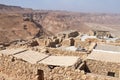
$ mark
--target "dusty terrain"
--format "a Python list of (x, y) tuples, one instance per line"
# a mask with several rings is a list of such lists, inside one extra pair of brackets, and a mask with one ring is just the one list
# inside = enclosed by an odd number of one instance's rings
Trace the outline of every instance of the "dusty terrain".
[(0, 14), (0, 42), (10, 42), (11, 41), (23, 39), (32, 38), (39, 34), (41, 30), (40, 29), (37, 25), (36, 27), (36, 24), (32, 22), (28, 21), (23, 21), (22, 15), (14, 14)]
[[(61, 11), (39, 10), (35, 10), (23, 8), (16, 6), (10, 6), (2, 5), (1, 3), (0, 8), (0, 42), (6, 42), (11, 41), (17, 39), (25, 39), (30, 37), (34, 38), (37, 34), (37, 38), (38, 37), (42, 35), (40, 31), (40, 30), (47, 34), (48, 35), (54, 35), (62, 31), (71, 30), (77, 30), (83, 32), (87, 32), (92, 29), (106, 30), (112, 32), (113, 35), (115, 36), (119, 36), (120, 34), (119, 29), (120, 31), (120, 14), (106, 14), (88, 13), (79, 13), (71, 12)], [(31, 14), (33, 17), (34, 22), (28, 21), (23, 21), (23, 14)], [(40, 27), (41, 24), (41, 29)]]
[(18, 7), (20, 6), (15, 6), (7, 5), (7, 6), (3, 4), (0, 4), (0, 13), (16, 13), (27, 12), (31, 12), (32, 10), (33, 9)]
[(90, 30), (91, 29), (95, 29), (104, 30), (111, 31), (111, 32), (116, 34), (114, 35), (120, 34), (119, 32), (120, 28), (120, 15), (110, 14), (112, 15), (108, 14), (104, 15), (105, 14), (88, 14), (82, 13), (84, 14), (80, 13), (72, 13), (68, 12), (70, 13), (62, 12), (51, 12), (50, 14), (49, 12), (47, 16), (46, 14), (46, 16), (41, 22), (43, 23), (41, 23), (43, 26), (44, 27), (48, 30), (52, 32), (52, 31), (57, 32), (65, 30), (73, 29), (71, 30), (75, 29), (82, 32), (86, 32)]
[[(107, 68), (111, 69), (111, 68), (117, 73), (119, 68), (119, 67), (118, 63), (114, 65), (118, 67), (114, 67), (113, 63), (109, 63), (113, 66), (111, 67), (109, 65), (102, 65), (104, 68), (101, 69), (100, 68), (101, 67), (101, 63), (92, 63), (92, 65), (90, 61), (90, 66), (93, 66), (91, 69), (93, 68), (93, 72), (90, 73), (90, 71), (86, 65), (86, 58), (92, 51), (95, 47), (97, 42), (98, 43), (107, 43), (107, 39), (105, 37), (109, 38), (110, 40), (109, 34), (109, 30), (113, 37), (117, 36), (120, 37), (120, 14), (113, 14), (85, 13), (81, 13), (62, 11), (40, 10), (34, 10), (20, 7), (16, 6), (8, 6), (0, 4), (0, 65), (0, 76), (0, 80), (55, 80), (80, 80), (78, 79), (85, 80), (119, 80), (118, 75), (108, 75), (109, 71)], [(81, 39), (92, 29), (96, 30), (92, 36), (96, 36), (98, 38), (86, 38), (84, 42)], [(101, 71), (106, 71), (106, 75), (97, 74), (93, 73), (99, 71), (99, 69), (101, 74)], [(112, 43), (116, 45), (117, 44), (118, 45), (117, 39), (115, 39)], [(4, 42), (5, 43), (11, 44), (6, 46), (5, 46)], [(61, 35), (56, 35), (57, 33), (61, 33)], [(97, 69), (95, 64), (97, 64), (98, 68)], [(99, 32), (98, 36), (95, 35)], [(71, 52), (70, 49), (74, 49)], [(113, 62), (112, 58), (107, 60), (112, 60)], [(19, 49), (17, 51), (17, 48), (21, 48)], [(105, 59), (107, 58), (105, 54)], [(74, 56), (75, 57), (70, 57), (70, 56)], [(113, 77), (108, 77), (108, 76), (112, 76)], [(120, 60), (116, 60), (114, 61), (118, 61)], [(94, 65), (95, 65), (95, 69), (94, 69)], [(102, 37), (104, 38), (99, 38)], [(105, 63), (104, 61), (103, 64)], [(67, 66), (69, 67), (64, 67)]]

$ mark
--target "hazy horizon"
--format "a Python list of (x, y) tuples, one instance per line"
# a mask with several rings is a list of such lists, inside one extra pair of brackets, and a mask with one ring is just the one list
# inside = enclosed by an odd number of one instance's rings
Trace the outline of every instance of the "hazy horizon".
[(120, 1), (118, 0), (98, 0), (100, 1), (94, 0), (78, 0), (80, 1), (76, 0), (59, 0), (61, 1), (53, 0), (39, 0), (41, 1), (36, 0), (32, 1), (33, 0), (29, 1), (31, 0), (0, 0), (0, 4), (11, 5), (16, 6), (20, 6), (25, 8), (29, 8), (43, 10), (63, 10), (77, 12), (90, 12), (95, 13), (93, 12), (100, 13), (120, 13)]

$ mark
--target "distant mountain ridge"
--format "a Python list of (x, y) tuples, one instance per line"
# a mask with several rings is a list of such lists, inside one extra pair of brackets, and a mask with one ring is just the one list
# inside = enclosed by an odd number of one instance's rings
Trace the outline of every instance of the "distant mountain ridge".
[(17, 8), (24, 9), (24, 8), (17, 6), (13, 6), (9, 5), (11, 6), (8, 5), (0, 4), (0, 9), (5, 8)]
[[(20, 39), (18, 38), (24, 39), (27, 37), (35, 37), (35, 35), (39, 34), (44, 33), (48, 35), (54, 35), (62, 31), (73, 30), (77, 30), (81, 32), (85, 32), (85, 33), (92, 29), (105, 30), (109, 31), (115, 35), (120, 37), (120, 14), (113, 14), (95, 13), (88, 13), (74, 12), (62, 11), (44, 10), (34, 10), (26, 8), (24, 8), (17, 6), (9, 6), (1, 4), (0, 5), (0, 41), (2, 42), (6, 40), (7, 40), (6, 42), (10, 40)], [(34, 22), (30, 21), (25, 21), (23, 20), (24, 16), (25, 13), (26, 17), (30, 18), (31, 15), (33, 17), (31, 17), (33, 21)], [(41, 25), (41, 28), (37, 27), (39, 26), (34, 23)], [(14, 13), (15, 15), (12, 14), (12, 16), (11, 13)], [(27, 28), (25, 27), (27, 24)], [(18, 14), (19, 12), (19, 16)], [(4, 13), (6, 14), (3, 14)], [(16, 15), (17, 14), (17, 17)], [(8, 33), (10, 34), (7, 34)], [(3, 35), (4, 34), (6, 35)]]
[(29, 8), (23, 8), (18, 6), (14, 6), (8, 5), (0, 4), (0, 13), (9, 13), (22, 12), (31, 12), (33, 10)]

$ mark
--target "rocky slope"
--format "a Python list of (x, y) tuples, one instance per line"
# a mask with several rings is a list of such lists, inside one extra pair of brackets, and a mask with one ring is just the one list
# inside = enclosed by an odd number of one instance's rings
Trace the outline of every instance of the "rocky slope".
[(42, 25), (44, 29), (45, 28), (48, 31), (53, 33), (54, 34), (61, 32), (59, 31), (70, 30), (72, 29), (77, 30), (83, 32), (87, 32), (92, 29), (105, 30), (110, 31), (116, 35), (120, 34), (119, 29), (120, 31), (120, 14), (99, 14), (83, 13), (75, 13), (71, 12), (59, 11), (50, 11), (42, 12), (42, 11), (40, 12), (32, 13), (33, 17), (34, 20)]
[(10, 42), (16, 40), (24, 39), (33, 38), (37, 36), (40, 36), (42, 34), (42, 30), (38, 27), (39, 26), (34, 23), (29, 21), (24, 21), (22, 15), (16, 14), (0, 14), (0, 42)]
[[(2, 42), (6, 42), (11, 41), (17, 39), (26, 39), (30, 37), (32, 37), (32, 38), (37, 36), (37, 37), (42, 35), (44, 33), (48, 35), (54, 35), (62, 31), (71, 30), (77, 30), (83, 32), (87, 32), (92, 29), (94, 29), (105, 30), (110, 31), (115, 35), (119, 36), (120, 34), (119, 29), (120, 31), (120, 14), (102, 14), (92, 13), (94, 14), (88, 13), (77, 13), (73, 12), (59, 11), (53, 11), (47, 10), (49, 11), (43, 10), (35, 10), (23, 8), (15, 6), (8, 6), (0, 4), (0, 41)], [(32, 19), (34, 21), (25, 21), (24, 22), (23, 17), (27, 17)]]
[(32, 9), (19, 7), (20, 6), (12, 6), (1, 4), (0, 5), (0, 13), (19, 13), (28, 12), (32, 12)]

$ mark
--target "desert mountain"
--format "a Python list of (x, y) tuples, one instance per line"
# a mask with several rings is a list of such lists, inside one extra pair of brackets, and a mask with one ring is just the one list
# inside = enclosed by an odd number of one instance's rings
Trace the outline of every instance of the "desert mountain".
[(103, 30), (109, 31), (115, 35), (115, 36), (119, 36), (120, 34), (119, 29), (120, 31), (120, 14), (99, 14), (93, 13), (95, 14), (87, 13), (77, 13), (62, 11), (52, 11), (42, 12), (42, 11), (38, 13), (32, 13), (33, 17), (33, 19), (42, 25), (43, 27), (44, 28), (49, 31), (53, 33), (54, 34), (55, 34), (61, 31), (75, 29), (73, 30), (77, 30), (83, 32), (87, 32), (92, 29)]
[(29, 8), (24, 8), (17, 6), (12, 6), (1, 4), (0, 5), (0, 13), (17, 13), (30, 12), (33, 10)]
[[(73, 29), (76, 30), (83, 32), (87, 32), (92, 29), (105, 30), (112, 32), (115, 36), (119, 36), (120, 34), (120, 14), (107, 14), (89, 13), (80, 13), (74, 12), (60, 11), (42, 10), (34, 10), (26, 8), (22, 8), (17, 6), (9, 6), (0, 4), (0, 41), (2, 42), (6, 42), (11, 41), (17, 39), (21, 39), (32, 38), (37, 36), (38, 37), (42, 35), (44, 33), (48, 35), (53, 35), (59, 33), (59, 32)], [(24, 21), (23, 18), (27, 18), (33, 20), (31, 21)]]

